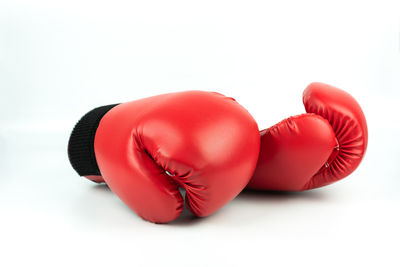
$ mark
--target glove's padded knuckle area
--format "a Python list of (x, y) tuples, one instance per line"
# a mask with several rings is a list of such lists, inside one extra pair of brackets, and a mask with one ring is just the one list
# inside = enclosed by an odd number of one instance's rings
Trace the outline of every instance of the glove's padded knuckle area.
[(246, 186), (255, 168), (258, 157), (260, 139), (257, 124), (248, 112), (236, 102), (222, 95), (197, 91), (188, 91), (157, 96), (121, 104), (107, 114), (102, 120), (96, 134), (95, 149), (101, 173), (113, 192), (117, 195), (133, 210), (144, 219), (155, 222), (170, 222), (179, 216), (183, 207), (183, 198), (178, 188), (185, 188), (187, 206), (196, 216), (207, 216), (216, 211), (235, 197)]

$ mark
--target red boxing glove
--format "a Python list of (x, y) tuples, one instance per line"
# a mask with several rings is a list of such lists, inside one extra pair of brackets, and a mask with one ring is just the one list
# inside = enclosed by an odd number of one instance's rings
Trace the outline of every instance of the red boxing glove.
[(254, 174), (247, 188), (262, 190), (293, 191), (301, 191), (321, 187), (335, 182), (347, 176), (357, 168), (363, 157), (367, 147), (368, 134), (366, 121), (361, 108), (354, 98), (347, 93), (332, 86), (320, 83), (311, 83), (305, 90), (303, 94), (303, 101), (307, 113), (286, 119), (268, 129), (261, 131), (261, 144), (259, 160)]
[(68, 151), (71, 164), (78, 173), (96, 182), (106, 182), (110, 188), (124, 202), (141, 217), (152, 222), (163, 223), (170, 222), (179, 216), (183, 208), (183, 199), (178, 188), (186, 189), (186, 205), (191, 212), (198, 216), (207, 216), (219, 209), (239, 194), (249, 181), (257, 163), (260, 144), (260, 137), (257, 124), (249, 113), (233, 99), (217, 93), (193, 91), (161, 95), (121, 104), (102, 107), (93, 110), (84, 116), (75, 127), (70, 138)]

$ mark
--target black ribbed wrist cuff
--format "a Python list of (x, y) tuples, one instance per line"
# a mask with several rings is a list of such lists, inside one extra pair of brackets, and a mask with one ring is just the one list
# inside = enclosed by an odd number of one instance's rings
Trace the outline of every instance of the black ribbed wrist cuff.
[(114, 104), (112, 105), (102, 106), (94, 109), (89, 112), (82, 117), (75, 126), (70, 136), (68, 147), (68, 154), (71, 165), (80, 176), (97, 175), (101, 175), (99, 170), (95, 156), (94, 147), (94, 140), (97, 128), (98, 128), (100, 121), (105, 114), (114, 107), (119, 104)]

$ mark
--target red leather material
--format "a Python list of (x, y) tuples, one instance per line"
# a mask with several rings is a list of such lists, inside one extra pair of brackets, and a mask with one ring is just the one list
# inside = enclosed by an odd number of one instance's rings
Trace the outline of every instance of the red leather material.
[(302, 190), (305, 184), (307, 184), (312, 176), (319, 170), (328, 159), (332, 151), (337, 144), (334, 132), (328, 121), (317, 115), (313, 114), (304, 114), (289, 118), (261, 132), (261, 140), (259, 162), (252, 179), (247, 187), (257, 189), (295, 191)]
[(179, 216), (183, 207), (183, 199), (178, 189), (180, 187), (186, 189), (186, 202), (189, 209), (197, 216), (207, 216), (214, 212), (231, 200), (246, 186), (256, 166), (259, 151), (260, 139), (257, 124), (248, 112), (233, 99), (216, 93), (196, 91), (191, 91), (157, 96), (118, 105), (109, 111), (101, 120), (95, 136), (95, 149), (96, 159), (102, 176), (111, 189), (115, 193), (133, 210), (141, 217), (152, 222), (164, 223), (172, 221)]
[(96, 183), (104, 183), (104, 178), (103, 180), (102, 176), (96, 175), (87, 175), (84, 177)]
[(368, 133), (366, 119), (360, 106), (354, 98), (346, 92), (329, 85), (321, 83), (312, 83), (306, 89), (303, 94), (303, 102), (308, 113), (314, 113), (323, 117), (329, 121), (336, 135), (339, 145), (338, 149), (334, 152), (327, 165), (321, 168), (313, 177), (305, 189), (309, 189), (327, 185), (337, 181), (351, 174), (359, 165), (367, 149), (368, 137)]
[(368, 137), (366, 121), (362, 111), (355, 99), (345, 92), (332, 86), (320, 83), (311, 83), (303, 93), (303, 101), (308, 113), (286, 119), (268, 129), (261, 131), (261, 144), (259, 160), (253, 176), (247, 188), (262, 190), (299, 191), (311, 189), (330, 184), (345, 177), (355, 170), (360, 163), (366, 150)]

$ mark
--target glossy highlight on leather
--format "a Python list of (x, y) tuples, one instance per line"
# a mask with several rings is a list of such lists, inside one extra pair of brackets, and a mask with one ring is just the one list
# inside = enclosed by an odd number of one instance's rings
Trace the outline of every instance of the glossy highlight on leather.
[(286, 119), (268, 129), (261, 131), (260, 155), (255, 172), (247, 188), (260, 190), (299, 191), (311, 189), (327, 185), (346, 177), (358, 167), (366, 151), (368, 138), (367, 124), (361, 108), (354, 98), (347, 93), (332, 86), (321, 83), (311, 83), (305, 90), (303, 94), (303, 100), (307, 113)]

